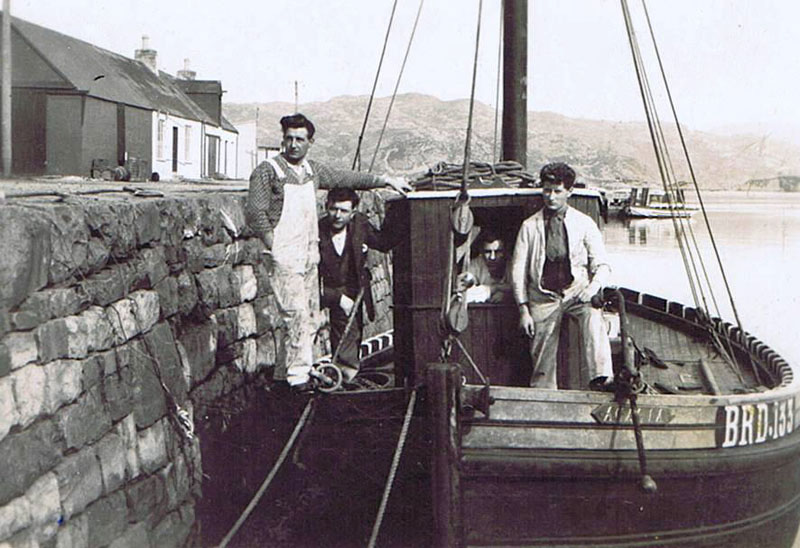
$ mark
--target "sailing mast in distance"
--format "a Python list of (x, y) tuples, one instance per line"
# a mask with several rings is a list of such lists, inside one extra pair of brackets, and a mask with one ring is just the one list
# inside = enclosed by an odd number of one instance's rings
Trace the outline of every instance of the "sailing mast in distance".
[(502, 160), (511, 160), (519, 162), (522, 166), (527, 167), (527, 44), (528, 0), (505, 0), (503, 11), (503, 89)]

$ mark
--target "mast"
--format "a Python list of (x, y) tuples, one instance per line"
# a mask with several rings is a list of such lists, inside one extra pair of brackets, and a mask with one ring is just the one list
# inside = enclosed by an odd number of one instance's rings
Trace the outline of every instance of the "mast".
[(503, 116), (502, 139), (502, 160), (515, 160), (526, 167), (527, 161), (527, 36), (528, 0), (505, 0), (503, 11)]

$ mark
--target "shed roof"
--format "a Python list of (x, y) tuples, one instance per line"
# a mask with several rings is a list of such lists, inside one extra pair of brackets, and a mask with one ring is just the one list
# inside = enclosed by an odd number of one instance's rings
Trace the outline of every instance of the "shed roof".
[(94, 45), (12, 16), (12, 26), (36, 51), (71, 83), (77, 91), (82, 91), (93, 97), (158, 111), (165, 111), (176, 116), (217, 125), (214, 121), (177, 86), (173, 83), (166, 73), (161, 72), (157, 75), (142, 63)]

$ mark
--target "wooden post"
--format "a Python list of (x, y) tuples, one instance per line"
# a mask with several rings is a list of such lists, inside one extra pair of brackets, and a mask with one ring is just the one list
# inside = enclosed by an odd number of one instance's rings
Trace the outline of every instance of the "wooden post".
[(11, 52), (11, 27), (10, 0), (3, 0), (2, 37), (2, 41), (0, 45), (2, 61), (2, 73), (0, 87), (0, 101), (2, 105), (0, 109), (1, 129), (2, 153), (3, 175), (8, 178), (11, 174), (12, 162), (12, 81)]
[(464, 545), (464, 540), (459, 469), (460, 455), (460, 390), (461, 382), (460, 369), (457, 364), (443, 363), (428, 364), (427, 373), (427, 382), (430, 411), (432, 446), (432, 459), (431, 476), (433, 503), (434, 531), (433, 545), (439, 547), (458, 547)]

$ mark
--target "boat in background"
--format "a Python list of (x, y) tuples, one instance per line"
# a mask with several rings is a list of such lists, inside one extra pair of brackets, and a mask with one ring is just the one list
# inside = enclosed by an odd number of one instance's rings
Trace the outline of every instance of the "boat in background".
[(668, 193), (661, 189), (650, 187), (635, 187), (631, 189), (627, 204), (622, 209), (620, 214), (624, 217), (643, 218), (670, 218), (674, 217), (685, 218), (691, 217), (700, 208), (686, 204), (684, 191), (679, 189), (674, 193)]

